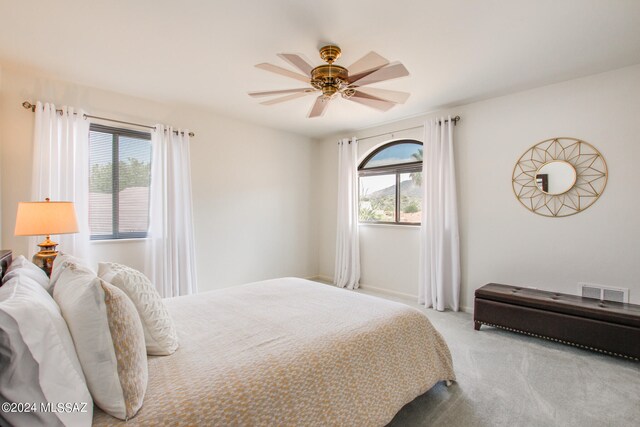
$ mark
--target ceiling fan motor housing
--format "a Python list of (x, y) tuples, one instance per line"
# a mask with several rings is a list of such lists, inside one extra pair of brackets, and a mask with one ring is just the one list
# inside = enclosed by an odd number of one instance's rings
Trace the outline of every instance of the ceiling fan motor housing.
[(348, 71), (346, 68), (339, 66), (330, 64), (326, 64), (314, 68), (311, 72), (311, 79), (310, 83), (312, 87), (322, 91), (324, 96), (328, 98), (333, 96), (343, 88), (348, 85)]

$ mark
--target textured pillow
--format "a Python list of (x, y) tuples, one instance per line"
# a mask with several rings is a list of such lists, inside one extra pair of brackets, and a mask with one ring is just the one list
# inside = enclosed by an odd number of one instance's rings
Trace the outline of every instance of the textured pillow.
[(49, 278), (43, 270), (28, 260), (23, 256), (21, 255), (13, 260), (1, 282), (5, 283), (18, 275), (23, 275), (32, 279), (42, 286), (45, 290), (49, 291), (50, 284), (49, 282)]
[(49, 293), (53, 294), (53, 290), (62, 272), (66, 269), (71, 265), (79, 266), (96, 274), (87, 261), (62, 252), (59, 252), (58, 256), (54, 259), (51, 273), (49, 281)]
[(100, 279), (89, 269), (71, 263), (60, 274), (55, 285), (53, 294), (67, 323), (94, 402), (107, 413), (124, 421), (134, 416), (142, 405), (148, 381), (148, 370), (143, 332), (140, 319), (133, 304), (122, 291)]
[[(12, 412), (0, 411), (0, 425), (50, 426), (90, 426), (93, 418), (93, 403), (67, 326), (54, 300), (43, 288), (40, 284), (26, 276), (16, 275), (0, 288), (0, 401), (19, 403), (36, 403), (37, 412)], [(55, 408), (60, 404), (72, 403), (77, 411), (67, 412), (42, 411), (40, 405), (48, 403)]]
[(144, 274), (132, 268), (116, 263), (98, 263), (98, 273), (101, 278), (125, 292), (134, 304), (141, 319), (144, 332), (147, 354), (152, 355), (171, 355), (178, 347), (178, 339), (173, 322), (158, 292)]

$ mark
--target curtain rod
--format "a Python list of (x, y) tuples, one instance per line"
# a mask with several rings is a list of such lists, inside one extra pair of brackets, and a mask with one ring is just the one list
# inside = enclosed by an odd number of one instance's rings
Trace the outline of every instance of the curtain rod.
[[(397, 130), (380, 134), (365, 137), (361, 138), (357, 138), (359, 142), (360, 141), (364, 140), (378, 137), (392, 134), (409, 130), (417, 129), (425, 127), (422, 125), (418, 125), (420, 126), (416, 126)], [(454, 126), (457, 126), (457, 122), (461, 119), (460, 116), (456, 116), (451, 119), (452, 123), (453, 121)], [(444, 123), (446, 123), (450, 120), (445, 118)], [(438, 121), (438, 124), (442, 125), (443, 121)]]
[[(123, 124), (131, 125), (144, 128), (151, 129), (155, 129), (155, 126), (152, 126), (136, 123), (124, 121), (108, 118), (86, 114), (83, 115), (84, 118), (91, 118), (106, 121)], [(36, 105), (32, 104), (28, 101), (23, 101), (22, 105), (25, 109), (29, 109), (33, 112), (35, 112)], [(189, 132), (189, 137), (195, 137), (195, 134), (193, 132)], [(56, 109), (56, 112), (62, 114), (62, 109)], [(177, 135), (178, 131), (174, 130), (173, 132)], [(183, 134), (185, 132), (179, 132)]]

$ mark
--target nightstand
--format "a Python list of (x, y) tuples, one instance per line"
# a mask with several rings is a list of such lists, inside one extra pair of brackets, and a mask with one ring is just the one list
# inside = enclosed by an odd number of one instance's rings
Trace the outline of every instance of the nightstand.
[(0, 250), (0, 279), (3, 277), (12, 261), (12, 251), (10, 250)]

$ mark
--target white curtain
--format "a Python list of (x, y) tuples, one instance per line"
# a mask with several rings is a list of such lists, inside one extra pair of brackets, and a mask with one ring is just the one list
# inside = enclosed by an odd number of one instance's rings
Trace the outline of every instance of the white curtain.
[(191, 177), (189, 141), (189, 130), (178, 130), (177, 135), (173, 128), (156, 125), (156, 129), (152, 133), (152, 154), (150, 200), (150, 221), (146, 255), (146, 271), (147, 275), (163, 297), (170, 297), (197, 293), (194, 232), (193, 227)]
[(334, 279), (334, 284), (340, 287), (351, 289), (358, 289), (360, 276), (360, 266), (358, 220), (358, 194), (357, 171), (357, 159), (358, 145), (355, 137), (350, 140), (344, 139), (338, 142), (338, 184), (336, 253)]
[[(74, 201), (79, 230), (78, 234), (68, 234), (52, 237), (55, 242), (59, 243), (59, 250), (84, 258), (88, 256), (90, 236), (88, 219), (89, 213), (88, 187), (89, 183), (89, 161), (88, 154), (89, 122), (84, 116), (84, 111), (64, 106), (60, 108), (61, 112), (57, 112), (54, 104), (37, 102), (35, 109), (35, 125), (34, 130), (32, 184), (32, 201), (43, 201), (48, 197), (52, 201)], [(37, 252), (37, 238), (31, 238), (29, 251)]]
[(453, 127), (451, 117), (446, 121), (442, 118), (425, 122), (423, 169), (423, 205), (421, 229), (421, 241), (419, 287), (419, 302), (440, 311), (449, 308), (454, 311), (459, 311), (460, 273), (460, 259), (456, 185), (453, 146)]

